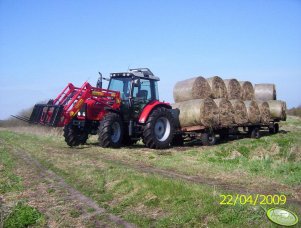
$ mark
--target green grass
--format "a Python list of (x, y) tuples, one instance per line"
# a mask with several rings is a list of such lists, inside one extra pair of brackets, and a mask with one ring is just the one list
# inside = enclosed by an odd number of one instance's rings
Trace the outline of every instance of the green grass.
[(4, 221), (4, 227), (9, 228), (20, 228), (27, 227), (31, 225), (39, 226), (43, 226), (45, 222), (44, 216), (37, 210), (34, 208), (28, 205), (23, 202), (18, 202)]
[(10, 152), (12, 148), (5, 147), (4, 145), (0, 145), (0, 194), (3, 195), (11, 200), (17, 199), (18, 200), (14, 207), (10, 207), (6, 205), (0, 205), (1, 218), (0, 223), (0, 227), (14, 228), (23, 227), (27, 227), (30, 225), (34, 225), (37, 227), (43, 227), (45, 223), (44, 216), (36, 209), (28, 205), (23, 201), (22, 196), (22, 191), (24, 190), (23, 181), (21, 176), (15, 174), (16, 170), (19, 165), (14, 156)]
[[(157, 175), (143, 174), (135, 170), (112, 163), (83, 157), (80, 149), (76, 153), (69, 151), (63, 153), (59, 150), (53, 151), (50, 157), (45, 142), (49, 139), (43, 140), (44, 148), (39, 143), (39, 138), (7, 132), (0, 132), (0, 137), (14, 139), (14, 142), (35, 157), (46, 167), (52, 170), (64, 178), (68, 183), (96, 201), (110, 212), (121, 216), (127, 220), (142, 227), (157, 226), (179, 226), (183, 225), (192, 226), (198, 226), (205, 225), (215, 226), (219, 224), (226, 224), (238, 227), (246, 223), (257, 225), (260, 223), (269, 224), (262, 211), (258, 210), (253, 213), (253, 207), (243, 206), (224, 206), (219, 204), (220, 200), (218, 192), (214, 192), (211, 187), (184, 182), (179, 180), (168, 179)], [(77, 218), (80, 212), (74, 210), (70, 212), (72, 217)], [(259, 220), (249, 221), (250, 214), (258, 216)], [(227, 219), (227, 214), (231, 215), (231, 219)]]
[[(239, 206), (235, 207), (219, 205), (220, 197), (212, 194), (212, 188), (184, 182), (176, 180), (166, 179), (156, 175), (142, 175), (133, 170), (109, 164), (101, 169), (97, 170), (87, 166), (87, 165), (61, 170), (57, 168), (51, 162), (51, 165), (44, 163), (48, 167), (64, 177), (68, 183), (75, 187), (86, 195), (92, 198), (109, 211), (115, 214), (120, 215), (129, 221), (143, 227), (154, 226), (173, 226), (178, 225), (201, 226), (203, 219), (212, 214), (212, 218), (207, 225), (228, 224), (239, 226), (249, 221), (249, 217), (252, 207), (244, 206), (246, 207)], [(251, 221), (255, 226), (260, 221), (268, 224), (262, 211), (259, 210), (254, 213), (261, 220)], [(226, 220), (227, 214), (231, 213), (231, 220)], [(235, 215), (235, 211), (240, 213)]]
[(0, 193), (3, 194), (9, 192), (18, 191), (22, 190), (23, 186), (22, 185), (22, 177), (18, 176), (13, 172), (16, 167), (14, 160), (6, 148), (2, 145), (0, 145)]
[[(219, 204), (220, 200), (219, 195), (228, 193), (220, 190), (216, 193), (213, 187), (184, 182), (180, 180), (169, 179), (162, 176), (142, 173), (130, 166), (137, 163), (171, 170), (189, 175), (199, 175), (214, 178), (225, 174), (230, 182), (239, 182), (242, 186), (249, 183), (260, 184), (271, 179), (275, 183), (284, 184), (293, 191), (293, 187), (301, 184), (300, 142), (301, 136), (301, 119), (290, 118), (282, 127), (288, 131), (273, 135), (265, 136), (257, 140), (247, 138), (228, 142), (211, 147), (185, 147), (184, 152), (177, 148), (163, 151), (150, 150), (139, 147), (117, 149), (105, 149), (92, 145), (82, 146), (77, 149), (69, 149), (61, 138), (45, 135), (39, 136), (28, 134), (5, 131), (0, 132), (0, 137), (9, 144), (27, 151), (45, 166), (64, 178), (68, 183), (96, 201), (110, 212), (121, 216), (127, 220), (143, 227), (156, 226), (218, 226), (240, 227), (245, 224), (249, 226), (261, 226), (266, 227), (271, 225), (260, 207), (246, 206), (224, 206)], [(70, 212), (72, 217), (77, 218), (80, 212), (75, 210)], [(121, 164), (125, 162), (130, 164), (126, 166)]]

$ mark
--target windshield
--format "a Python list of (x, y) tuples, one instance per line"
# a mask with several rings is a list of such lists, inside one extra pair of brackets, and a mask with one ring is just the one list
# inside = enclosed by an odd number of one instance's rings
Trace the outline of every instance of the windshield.
[(108, 88), (109, 90), (118, 91), (120, 92), (120, 95), (122, 100), (126, 100), (128, 99), (130, 95), (131, 85), (131, 78), (129, 77), (119, 77), (121, 78), (113, 77), (115, 78), (111, 78), (110, 83)]

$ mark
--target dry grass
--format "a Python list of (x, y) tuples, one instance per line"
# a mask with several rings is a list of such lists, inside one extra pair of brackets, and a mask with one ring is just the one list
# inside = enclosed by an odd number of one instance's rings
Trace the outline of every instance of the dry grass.
[(2, 130), (10, 129), (12, 131), (20, 133), (28, 133), (38, 135), (46, 136), (51, 136), (58, 137), (63, 136), (63, 128), (44, 127), (42, 126), (35, 125), (31, 125), (27, 124), (26, 126), (16, 126), (4, 127), (0, 128)]

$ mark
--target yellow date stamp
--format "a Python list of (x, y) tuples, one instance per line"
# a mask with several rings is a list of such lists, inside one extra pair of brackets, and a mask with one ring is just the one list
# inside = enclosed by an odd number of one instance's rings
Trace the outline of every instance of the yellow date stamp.
[(229, 205), (234, 206), (239, 204), (240, 205), (254, 205), (252, 206), (261, 205), (282, 205), (286, 204), (286, 200), (287, 200), (286, 196), (282, 194), (283, 195), (274, 194), (274, 195), (254, 194), (238, 194), (234, 195), (228, 194), (220, 194), (220, 205)]

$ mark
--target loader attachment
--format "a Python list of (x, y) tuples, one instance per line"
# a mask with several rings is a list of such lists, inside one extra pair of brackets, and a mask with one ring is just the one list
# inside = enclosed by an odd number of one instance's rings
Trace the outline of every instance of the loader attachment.
[(28, 122), (31, 123), (36, 124), (40, 124), (49, 126), (58, 127), (63, 126), (63, 119), (62, 117), (64, 106), (62, 105), (42, 104), (36, 104), (34, 107), (31, 115)]
[(48, 104), (36, 104), (33, 109), (32, 113), (30, 117), (12, 116), (29, 123), (35, 124), (39, 124), (54, 127), (62, 127), (68, 124), (76, 115), (85, 103), (87, 99), (93, 100), (99, 104), (112, 109), (119, 109), (120, 105), (120, 93), (114, 91), (92, 87), (87, 81), (80, 87), (76, 87), (72, 84), (70, 82), (65, 89), (59, 94), (57, 98), (53, 100), (49, 100)]

